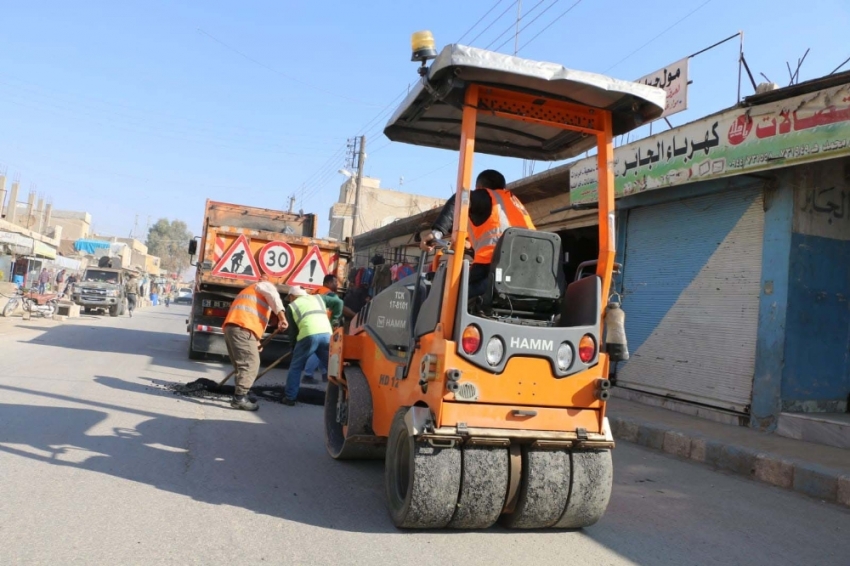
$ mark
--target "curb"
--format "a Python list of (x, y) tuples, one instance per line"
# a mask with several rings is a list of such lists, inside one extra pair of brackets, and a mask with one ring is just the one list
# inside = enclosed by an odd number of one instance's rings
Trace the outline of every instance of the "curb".
[(741, 475), (770, 485), (795, 491), (808, 496), (850, 507), (850, 475), (841, 475), (839, 471), (804, 462), (785, 459), (774, 454), (766, 453), (747, 447), (724, 443), (715, 439), (668, 429), (658, 424), (609, 415), (610, 425), (614, 439), (633, 443)]

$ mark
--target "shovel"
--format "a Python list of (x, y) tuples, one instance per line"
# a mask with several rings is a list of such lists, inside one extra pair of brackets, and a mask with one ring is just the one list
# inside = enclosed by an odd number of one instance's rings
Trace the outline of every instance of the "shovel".
[[(289, 356), (291, 352), (286, 354), (277, 360), (265, 370), (257, 376), (257, 379), (266, 373), (271, 369), (283, 361), (287, 357)], [(265, 347), (272, 339), (275, 336), (283, 329), (278, 328), (274, 330), (274, 332), (264, 340), (261, 342), (260, 347), (261, 349)], [(218, 388), (222, 387), (236, 372), (235, 367), (222, 381), (218, 383)]]

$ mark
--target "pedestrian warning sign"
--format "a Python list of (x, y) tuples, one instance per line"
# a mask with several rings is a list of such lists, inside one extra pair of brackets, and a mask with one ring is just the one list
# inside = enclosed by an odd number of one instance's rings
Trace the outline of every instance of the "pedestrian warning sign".
[(318, 288), (322, 286), (324, 277), (329, 272), (322, 257), (318, 246), (313, 246), (287, 281), (287, 285), (299, 285), (306, 288)]
[(212, 270), (212, 275), (226, 278), (237, 279), (243, 279), (253, 281), (258, 281), (260, 276), (259, 269), (251, 251), (247, 237), (244, 234), (239, 236), (224, 254)]

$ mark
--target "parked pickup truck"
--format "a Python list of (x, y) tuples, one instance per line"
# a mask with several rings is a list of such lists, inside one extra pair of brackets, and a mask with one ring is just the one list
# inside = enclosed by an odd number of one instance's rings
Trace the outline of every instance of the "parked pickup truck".
[(99, 310), (107, 311), (111, 316), (116, 317), (125, 312), (126, 299), (124, 287), (126, 275), (122, 269), (102, 267), (89, 267), (85, 271), (81, 279), (74, 287), (71, 300), (89, 313)]

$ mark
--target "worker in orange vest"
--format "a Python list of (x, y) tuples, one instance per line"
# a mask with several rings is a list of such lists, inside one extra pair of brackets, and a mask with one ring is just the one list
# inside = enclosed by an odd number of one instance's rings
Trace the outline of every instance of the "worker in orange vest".
[[(536, 229), (527, 211), (519, 199), (506, 188), (506, 180), (502, 174), (494, 170), (485, 170), (477, 176), (475, 188), (470, 194), (468, 233), (469, 237), (468, 246), (472, 248), (474, 255), (469, 272), (469, 299), (486, 293), (490, 268), (496, 244), (504, 231), (511, 227)], [(446, 203), (429, 231), (422, 234), (420, 247), (427, 251), (433, 250), (433, 241), (440, 239), (447, 234), (451, 234), (453, 223), (455, 196), (452, 196)]]
[(242, 290), (231, 305), (223, 326), (223, 330), (230, 359), (235, 369), (235, 377), (236, 385), (231, 407), (242, 410), (256, 411), (258, 406), (254, 399), (248, 398), (248, 393), (256, 378), (260, 365), (260, 342), (271, 319), (272, 314), (277, 315), (277, 329), (282, 330), (288, 328), (283, 305), (279, 294), (274, 285), (270, 283), (267, 275), (263, 274), (258, 282)]

